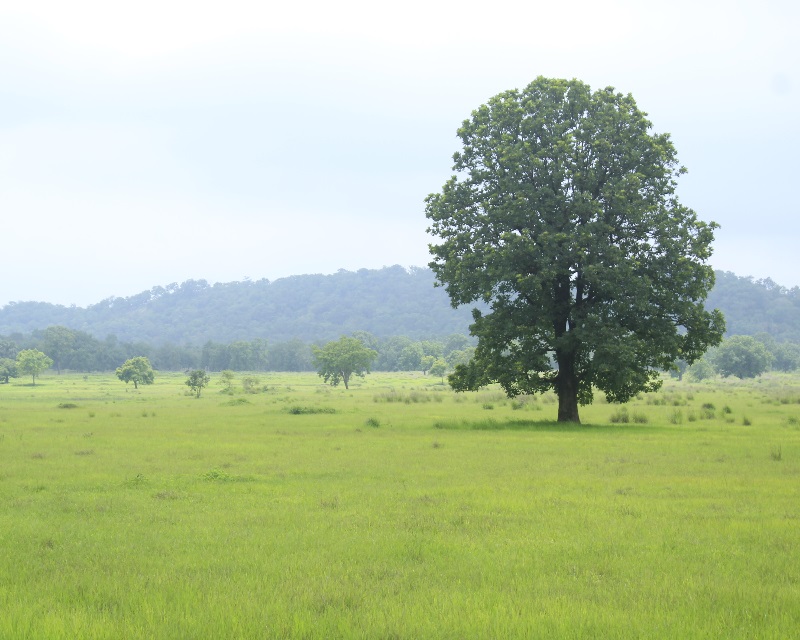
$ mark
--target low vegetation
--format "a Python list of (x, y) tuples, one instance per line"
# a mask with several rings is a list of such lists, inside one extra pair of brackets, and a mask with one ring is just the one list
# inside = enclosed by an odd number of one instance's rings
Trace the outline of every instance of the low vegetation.
[(583, 410), (584, 425), (558, 425), (553, 394), (509, 400), (495, 388), (457, 395), (429, 375), (376, 373), (352, 382), (348, 391), (325, 385), (316, 374), (258, 374), (258, 393), (246, 393), (238, 381), (228, 388), (212, 375), (208, 394), (187, 397), (184, 374), (159, 373), (146, 389), (122, 385), (114, 375), (47, 375), (33, 387), (29, 377), (0, 386), (0, 573), (0, 638), (236, 637), (241, 638), (786, 638), (800, 628), (800, 376), (773, 373), (751, 380), (728, 379), (699, 383), (666, 380), (663, 389), (623, 406), (597, 402)]

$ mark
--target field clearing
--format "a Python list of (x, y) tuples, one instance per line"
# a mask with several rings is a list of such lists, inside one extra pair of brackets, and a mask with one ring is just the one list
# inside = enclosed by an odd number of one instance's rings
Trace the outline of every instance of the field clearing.
[(259, 374), (261, 392), (245, 395), (238, 373), (233, 394), (224, 393), (218, 378), (195, 400), (179, 374), (157, 374), (155, 384), (135, 391), (110, 375), (46, 375), (33, 387), (20, 380), (0, 388), (0, 638), (748, 638), (789, 638), (800, 629), (800, 377), (773, 375), (752, 381), (666, 382), (663, 390), (621, 407), (600, 401), (582, 409), (583, 426), (557, 425), (555, 397), (508, 400), (498, 390), (456, 395), (430, 376), (380, 373), (353, 382), (350, 390), (326, 387), (314, 374)]

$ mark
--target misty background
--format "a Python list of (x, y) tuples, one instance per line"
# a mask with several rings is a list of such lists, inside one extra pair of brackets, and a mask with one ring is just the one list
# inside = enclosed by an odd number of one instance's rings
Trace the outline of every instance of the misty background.
[(424, 266), (429, 261), (423, 199), (449, 178), (458, 125), (477, 107), (502, 90), (524, 87), (537, 76), (578, 78), (597, 88), (610, 85), (633, 96), (659, 132), (670, 132), (688, 174), (680, 179), (678, 195), (704, 219), (719, 222), (712, 267), (742, 276), (769, 277), (788, 288), (800, 284), (796, 245), (800, 224), (794, 192), (799, 136), (797, 115), (799, 45), (795, 32), (800, 10), (790, 2), (573, 2), (569, 6), (538, 2), (413, 2), (396, 5), (353, 2), (285, 5), (247, 2), (141, 2), (129, 5), (81, 0), (69, 3), (34, 1), (0, 4), (0, 204), (3, 244), (0, 302), (33, 300), (82, 306), (190, 279), (224, 282), (397, 265)]

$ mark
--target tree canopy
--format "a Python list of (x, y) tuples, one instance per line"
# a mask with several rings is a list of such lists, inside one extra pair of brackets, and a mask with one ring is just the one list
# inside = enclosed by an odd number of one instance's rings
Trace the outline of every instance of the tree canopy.
[(210, 376), (203, 370), (194, 370), (188, 373), (188, 377), (185, 383), (195, 394), (196, 398), (200, 398), (202, 389), (208, 385), (210, 381)]
[(708, 263), (715, 224), (703, 222), (676, 198), (676, 178), (683, 172), (668, 134), (651, 133), (651, 124), (632, 98), (608, 88), (594, 91), (578, 80), (556, 80), (539, 77), (523, 90), (506, 91), (475, 110), (458, 131), (464, 149), (454, 155), (454, 175), (439, 192), (426, 198), (426, 214), (431, 223), (429, 231), (441, 240), (429, 247), (434, 258), (430, 265), (455, 306), (478, 302), (490, 304), (490, 313), (474, 310), (471, 332), (479, 341), (470, 363), (458, 366), (449, 379), (456, 390), (474, 389), (498, 381), (509, 396), (555, 390), (559, 398), (558, 420), (579, 422), (579, 404), (591, 403), (595, 387), (611, 401), (626, 401), (638, 393), (659, 388), (659, 370), (668, 369), (678, 357), (691, 364), (710, 346), (720, 342), (725, 326), (720, 311), (706, 312), (703, 303), (715, 279)]
[(31, 375), (34, 387), (36, 378), (44, 371), (53, 365), (53, 360), (42, 352), (36, 349), (29, 349), (18, 352), (16, 359), (18, 372), (23, 375)]
[(337, 341), (330, 342), (322, 347), (313, 347), (314, 360), (320, 377), (333, 386), (337, 386), (341, 380), (347, 390), (352, 375), (363, 377), (370, 371), (370, 366), (378, 355), (376, 351), (367, 347), (357, 338), (343, 336)]
[(18, 369), (16, 360), (10, 358), (0, 357), (0, 383), (9, 383), (9, 378), (16, 378), (18, 375)]
[(724, 340), (713, 355), (712, 362), (716, 369), (723, 377), (734, 376), (741, 379), (758, 377), (768, 369), (773, 360), (772, 356), (766, 346), (751, 336), (734, 335)]
[(154, 380), (154, 371), (148, 358), (143, 356), (137, 356), (126, 361), (123, 365), (116, 369), (116, 374), (119, 379), (126, 383), (133, 382), (136, 390), (139, 384), (152, 384)]

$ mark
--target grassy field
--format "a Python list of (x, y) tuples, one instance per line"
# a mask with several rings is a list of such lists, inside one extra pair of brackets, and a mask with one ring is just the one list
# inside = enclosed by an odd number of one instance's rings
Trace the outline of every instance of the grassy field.
[(238, 376), (233, 394), (223, 393), (217, 378), (198, 400), (189, 396), (181, 374), (159, 374), (155, 384), (135, 391), (109, 375), (46, 375), (34, 387), (22, 381), (0, 386), (0, 638), (790, 638), (800, 630), (800, 377), (776, 376), (746, 382), (666, 383), (663, 390), (622, 407), (599, 402), (582, 409), (583, 426), (558, 426), (554, 397), (510, 401), (496, 390), (456, 395), (433, 379), (413, 374), (374, 374), (345, 389), (325, 387), (313, 374), (260, 374), (260, 393), (244, 394)]

